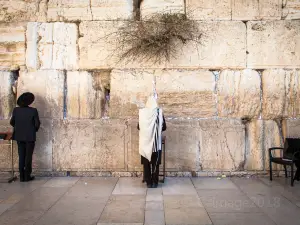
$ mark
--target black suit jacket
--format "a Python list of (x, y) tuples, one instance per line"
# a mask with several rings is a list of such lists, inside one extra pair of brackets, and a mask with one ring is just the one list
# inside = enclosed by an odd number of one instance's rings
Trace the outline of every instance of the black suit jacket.
[(38, 112), (36, 108), (28, 107), (15, 107), (13, 111), (12, 117), (10, 121), (10, 123), (14, 128), (13, 139), (17, 141), (21, 141), (30, 142), (36, 141), (36, 132), (39, 130), (40, 126), (40, 122)]

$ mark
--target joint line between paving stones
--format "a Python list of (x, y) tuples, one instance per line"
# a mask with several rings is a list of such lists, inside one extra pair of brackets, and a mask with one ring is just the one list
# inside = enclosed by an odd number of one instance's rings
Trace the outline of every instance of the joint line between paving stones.
[(110, 196), (111, 197), (113, 192), (117, 185), (120, 179), (118, 178), (117, 182), (115, 183), (114, 187), (111, 192), (107, 200), (101, 213), (100, 214), (100, 215), (96, 223), (97, 224), (98, 224), (103, 213), (103, 212), (105, 209), (109, 200), (110, 200)]
[(57, 202), (61, 200), (70, 189), (77, 184), (77, 182), (81, 179), (78, 179), (74, 184), (67, 189), (67, 191), (60, 196), (57, 201), (54, 202), (51, 206), (52, 207), (50, 207), (39, 217), (38, 218), (33, 224), (34, 225), (38, 222), (39, 222), (40, 219), (49, 211), (50, 211), (50, 208), (51, 210), (53, 206), (56, 205)]
[[(275, 223), (275, 224), (279, 225), (281, 224), (277, 224), (275, 220), (263, 211), (262, 208), (257, 205), (247, 194), (247, 193), (242, 190), (238, 185), (234, 183), (235, 182), (231, 180), (237, 187), (250, 201), (254, 203), (261, 212), (262, 213), (265, 215)], [(260, 179), (260, 181), (263, 185), (267, 186), (268, 185), (264, 184)]]
[(196, 192), (199, 199), (199, 200), (203, 206), (203, 207), (207, 214), (210, 220), (212, 225), (213, 225), (212, 219), (211, 219), (210, 215), (205, 207), (205, 206), (201, 200), (200, 196), (199, 195), (195, 185), (192, 179), (190, 178), (189, 178)]

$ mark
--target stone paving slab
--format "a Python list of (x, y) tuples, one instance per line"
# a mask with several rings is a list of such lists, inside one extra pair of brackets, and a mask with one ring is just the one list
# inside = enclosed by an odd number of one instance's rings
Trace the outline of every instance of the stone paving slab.
[(264, 214), (262, 213), (212, 213), (211, 212), (210, 217), (214, 225), (253, 225), (257, 224), (262, 225), (276, 225), (274, 221), (273, 221)]
[(9, 184), (0, 184), (0, 225), (63, 225), (67, 224), (78, 225), (197, 225), (211, 224), (222, 225), (300, 225), (300, 182), (295, 182), (295, 186), (291, 187), (288, 179), (277, 177), (271, 183), (267, 177), (255, 178), (240, 178), (236, 177), (219, 179), (215, 177), (195, 178), (176, 178), (168, 177), (165, 183), (154, 189), (147, 189), (145, 184), (141, 183), (141, 178), (85, 177), (58, 177), (54, 178), (39, 178), (32, 182), (24, 183), (16, 182)]
[(126, 196), (122, 195), (112, 195), (107, 203), (105, 208), (102, 214), (101, 215), (99, 222), (114, 223), (120, 223), (124, 222), (129, 223), (140, 223), (144, 222), (145, 200), (145, 196), (141, 195), (130, 195)]
[(108, 197), (96, 197), (76, 196), (78, 197), (72, 196), (65, 196), (59, 200), (35, 225), (49, 225), (47, 224), (63, 225), (70, 224), (75, 225), (92, 224), (96, 224), (99, 219), (99, 217), (103, 210), (108, 199)]
[(163, 186), (162, 185), (163, 194), (166, 195), (197, 195), (197, 193), (193, 185), (193, 184), (189, 178), (167, 178)]
[(121, 177), (123, 178), (119, 178), (119, 180), (112, 194), (115, 195), (146, 195), (147, 188), (146, 187), (141, 181), (141, 179), (137, 178), (133, 178)]
[(260, 210), (252, 200), (247, 196), (238, 190), (232, 190), (227, 189), (223, 190), (199, 190), (198, 193), (199, 196), (206, 209), (209, 213), (214, 212), (246, 212), (244, 213), (253, 212), (260, 212)]

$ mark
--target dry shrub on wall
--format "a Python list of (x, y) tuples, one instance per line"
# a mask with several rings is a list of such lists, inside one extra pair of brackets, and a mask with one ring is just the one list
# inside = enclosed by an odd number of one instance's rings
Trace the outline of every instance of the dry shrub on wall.
[(165, 13), (156, 15), (141, 21), (126, 21), (123, 26), (120, 27), (116, 33), (117, 47), (113, 54), (117, 54), (119, 61), (141, 61), (145, 62), (149, 61), (155, 63), (166, 61), (168, 61), (172, 58), (176, 58), (180, 49), (189, 42), (201, 43), (201, 38), (203, 34), (199, 31), (199, 26), (196, 21), (190, 20), (183, 14), (177, 14)]

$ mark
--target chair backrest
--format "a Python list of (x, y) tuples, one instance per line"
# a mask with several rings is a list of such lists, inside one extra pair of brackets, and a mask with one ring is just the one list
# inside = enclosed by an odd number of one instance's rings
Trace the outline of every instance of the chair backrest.
[(294, 153), (298, 151), (300, 151), (300, 138), (286, 138), (285, 140), (283, 154), (283, 158), (288, 159), (292, 159)]

